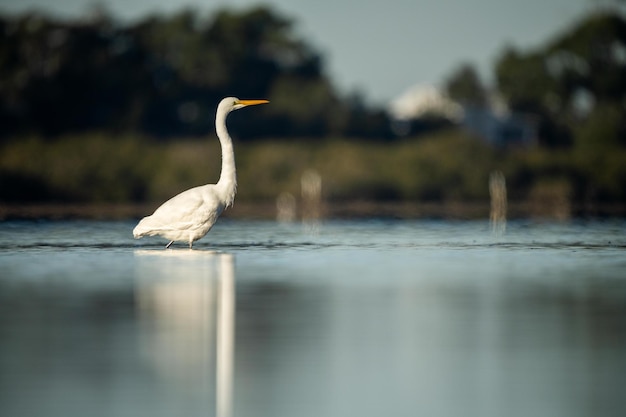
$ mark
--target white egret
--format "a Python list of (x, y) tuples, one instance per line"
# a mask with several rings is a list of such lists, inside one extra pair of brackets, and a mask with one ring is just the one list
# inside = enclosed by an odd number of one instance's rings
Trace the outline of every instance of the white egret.
[(142, 219), (132, 231), (135, 238), (158, 235), (170, 240), (166, 248), (176, 241), (186, 241), (192, 249), (193, 242), (205, 236), (212, 227), (223, 210), (233, 204), (237, 186), (235, 161), (232, 140), (227, 130), (226, 123), (226, 117), (232, 111), (248, 106), (268, 103), (268, 100), (242, 100), (232, 97), (227, 97), (220, 102), (217, 109), (215, 123), (217, 135), (220, 141), (222, 154), (222, 165), (219, 181), (215, 184), (209, 184), (192, 188), (181, 193), (168, 200), (155, 210), (153, 214)]

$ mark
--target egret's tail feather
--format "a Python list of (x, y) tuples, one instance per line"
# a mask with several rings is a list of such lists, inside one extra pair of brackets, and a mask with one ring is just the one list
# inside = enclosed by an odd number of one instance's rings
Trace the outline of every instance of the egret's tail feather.
[(149, 235), (152, 231), (152, 228), (147, 226), (146, 218), (143, 218), (137, 225), (133, 230), (133, 235), (135, 239), (141, 238), (141, 237)]
[[(170, 227), (163, 227), (162, 222), (157, 217), (156, 219), (152, 216), (147, 216), (142, 219), (133, 230), (133, 234), (134, 238), (140, 238), (146, 236), (151, 236), (162, 235), (171, 231), (173, 229)], [(169, 234), (165, 235), (169, 237)]]
[(146, 232), (142, 230), (138, 227), (135, 227), (133, 230), (133, 235), (135, 239), (141, 238), (142, 237), (146, 235)]

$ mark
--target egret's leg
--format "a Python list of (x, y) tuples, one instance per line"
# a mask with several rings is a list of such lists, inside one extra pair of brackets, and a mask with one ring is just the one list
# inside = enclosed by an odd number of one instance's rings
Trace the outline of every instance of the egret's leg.
[(165, 249), (169, 249), (169, 248), (174, 242), (175, 241), (171, 241), (166, 245)]

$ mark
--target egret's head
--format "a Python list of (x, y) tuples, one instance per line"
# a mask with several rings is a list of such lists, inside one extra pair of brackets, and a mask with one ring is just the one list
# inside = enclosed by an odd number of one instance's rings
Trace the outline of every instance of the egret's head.
[(219, 105), (218, 109), (222, 107), (229, 112), (235, 110), (248, 106), (269, 103), (269, 100), (243, 100), (233, 97), (227, 97), (222, 100)]

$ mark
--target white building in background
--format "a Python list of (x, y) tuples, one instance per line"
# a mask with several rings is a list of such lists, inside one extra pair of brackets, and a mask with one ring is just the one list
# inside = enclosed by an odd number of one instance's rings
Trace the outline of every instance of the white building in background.
[(393, 119), (400, 121), (407, 121), (427, 117), (435, 117), (444, 118), (453, 121), (459, 121), (463, 116), (463, 108), (457, 103), (449, 98), (433, 86), (425, 85), (416, 85), (391, 102), (389, 108), (389, 113)]
[(411, 88), (390, 103), (388, 111), (393, 121), (393, 130), (400, 136), (411, 134), (412, 122), (422, 119), (441, 119), (462, 126), (470, 132), (495, 146), (507, 146), (514, 145), (529, 146), (537, 142), (537, 120), (531, 115), (518, 114), (510, 112), (503, 100), (497, 95), (492, 96), (488, 105), (483, 107), (475, 106), (464, 106), (448, 97), (434, 86), (417, 85)]

